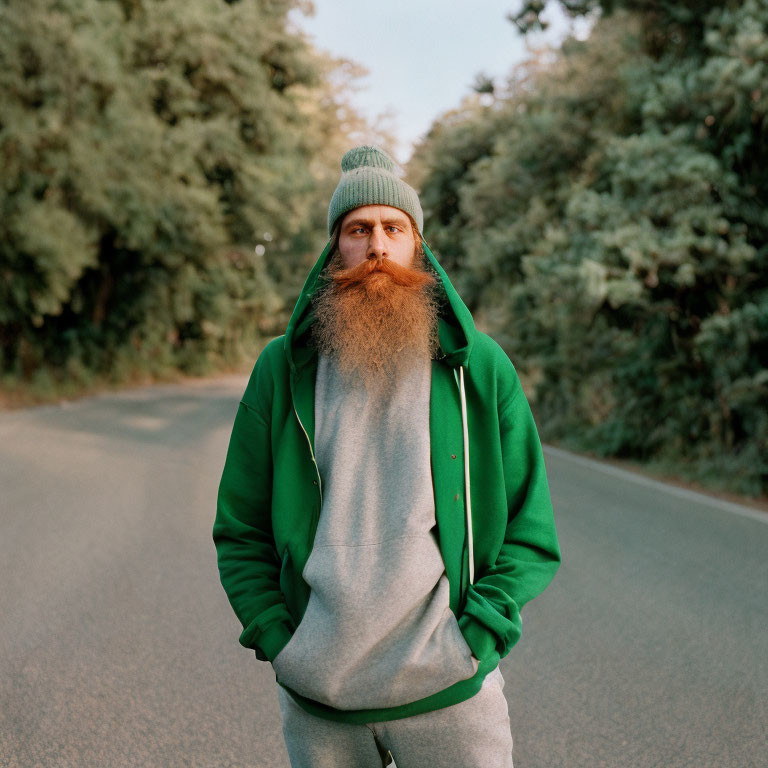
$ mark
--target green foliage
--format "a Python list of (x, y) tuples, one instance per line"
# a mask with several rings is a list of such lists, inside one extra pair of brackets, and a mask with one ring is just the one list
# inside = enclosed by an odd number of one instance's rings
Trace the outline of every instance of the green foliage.
[[(511, 76), (508, 88), (487, 106), (472, 98), (436, 124), (413, 156), (411, 171), (420, 183), (428, 241), (460, 271), (456, 279), (481, 325), (499, 339), (527, 377), (545, 437), (600, 454), (675, 464), (685, 475), (755, 496), (768, 491), (768, 178), (765, 171), (768, 140), (768, 8), (756, 0), (739, 3), (710, 4), (707, 15), (689, 18), (686, 4), (655, 4), (630, 12), (618, 5), (597, 21), (588, 40), (567, 40), (553, 63), (535, 59)], [(648, 32), (659, 13), (675, 17), (667, 40)]]
[(86, 378), (96, 373), (118, 379), (137, 369), (203, 371), (221, 363), (237, 363), (261, 344), (291, 297), (275, 264), (296, 265), (314, 258), (325, 237), (323, 211), (338, 176), (336, 155), (324, 155), (324, 148), (345, 142), (349, 110), (330, 77), (341, 64), (314, 51), (300, 34), (289, 29), (285, 15), (299, 3), (289, 0), (134, 0), (29, 0), (0, 6), (0, 150), (4, 171), (0, 188), (0, 358), (5, 375), (29, 381), (43, 366), (52, 369), (47, 375)]

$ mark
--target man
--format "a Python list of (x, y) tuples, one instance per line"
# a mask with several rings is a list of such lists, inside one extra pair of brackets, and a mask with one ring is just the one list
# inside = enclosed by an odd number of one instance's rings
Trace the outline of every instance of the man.
[(306, 280), (284, 334), (268, 343), (258, 358), (237, 411), (221, 481), (213, 533), (222, 585), (243, 628), (239, 642), (275, 668), (286, 745), (292, 766), (379, 767), (389, 753), (399, 766), (512, 767), (512, 737), (499, 663), (521, 636), (521, 608), (549, 585), (561, 561), (541, 445), (530, 408), (512, 363), (494, 339), (476, 329), (471, 316), (421, 235), (423, 216), (416, 192), (396, 175), (393, 160), (380, 148), (361, 145), (343, 155), (341, 179), (329, 205), (329, 241)]

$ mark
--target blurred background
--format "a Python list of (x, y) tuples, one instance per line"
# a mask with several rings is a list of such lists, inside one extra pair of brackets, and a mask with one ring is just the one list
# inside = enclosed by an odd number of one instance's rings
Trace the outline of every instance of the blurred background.
[(426, 237), (482, 328), (500, 342), (521, 371), (545, 440), (602, 456), (622, 458), (755, 498), (768, 490), (768, 125), (768, 10), (762, 2), (567, 0), (563, 2), (494, 2), (451, 10), (438, 3), (370, 5), (272, 0), (35, 0), (5, 3), (0, 11), (0, 341), (2, 349), (1, 399), (5, 406), (69, 397), (106, 386), (248, 369), (265, 340), (282, 332), (308, 270), (324, 245), (327, 204), (339, 176), (339, 157), (353, 143), (378, 143), (391, 150), (422, 197)]

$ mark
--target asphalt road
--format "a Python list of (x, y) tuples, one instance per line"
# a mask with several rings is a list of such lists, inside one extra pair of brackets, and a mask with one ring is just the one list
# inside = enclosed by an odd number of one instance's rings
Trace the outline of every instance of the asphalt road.
[[(240, 627), (220, 585), (211, 535), (216, 493), (236, 406), (247, 377), (237, 376), (97, 396), (61, 406), (42, 406), (0, 415), (0, 767), (206, 766), (288, 768), (273, 670), (237, 643)], [(564, 562), (556, 578), (542, 596), (525, 607), (523, 637), (502, 663), (513, 733), (515, 768), (766, 768), (768, 758), (768, 517), (547, 447), (546, 458)]]

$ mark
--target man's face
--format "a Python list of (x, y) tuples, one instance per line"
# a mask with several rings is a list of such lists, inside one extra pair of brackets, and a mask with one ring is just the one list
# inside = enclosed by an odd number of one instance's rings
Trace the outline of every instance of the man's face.
[(313, 334), (319, 350), (335, 357), (342, 372), (353, 380), (362, 380), (370, 394), (380, 395), (416, 362), (433, 356), (438, 346), (437, 326), (439, 306), (438, 281), (417, 256), (417, 241), (409, 216), (395, 207), (371, 204), (350, 211), (342, 220), (337, 247), (323, 273), (328, 282), (312, 296), (315, 315)]
[(367, 259), (379, 259), (388, 258), (400, 265), (407, 267), (412, 266), (416, 245), (411, 222), (407, 214), (396, 208), (385, 205), (365, 205), (349, 211), (343, 218), (341, 223), (338, 246), (344, 268), (350, 268)]

